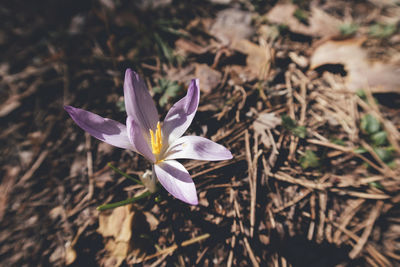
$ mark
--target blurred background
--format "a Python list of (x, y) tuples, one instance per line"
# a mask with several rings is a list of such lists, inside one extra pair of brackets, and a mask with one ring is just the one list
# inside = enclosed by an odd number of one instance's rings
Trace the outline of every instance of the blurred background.
[[(343, 1), (189, 0), (161, 0), (137, 1), (113, 0), (30, 1), (14, 0), (0, 3), (0, 264), (6, 266), (274, 266), (396, 266), (400, 260), (399, 174), (400, 106), (400, 3), (394, 0)], [(201, 101), (194, 121), (187, 133), (207, 137), (229, 148), (235, 156), (231, 161), (217, 162), (184, 161), (196, 184), (200, 204), (194, 208), (175, 199), (162, 189), (155, 195), (112, 211), (98, 212), (96, 206), (139, 195), (145, 188), (126, 179), (110, 167), (109, 163), (136, 178), (152, 167), (138, 154), (112, 147), (91, 137), (74, 124), (63, 109), (63, 105), (71, 105), (125, 123), (126, 117), (123, 95), (123, 78), (127, 67), (137, 71), (146, 82), (163, 119), (171, 105), (185, 95), (189, 80), (200, 78)]]

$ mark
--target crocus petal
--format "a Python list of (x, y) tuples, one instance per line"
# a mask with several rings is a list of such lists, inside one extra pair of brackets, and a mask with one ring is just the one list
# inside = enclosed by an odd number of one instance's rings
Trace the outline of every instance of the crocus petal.
[(191, 177), (183, 165), (178, 162), (174, 160), (167, 160), (154, 165), (154, 171), (159, 181), (164, 188), (175, 197), (189, 204), (194, 205), (198, 205), (198, 200), (195, 186)]
[(163, 124), (163, 132), (164, 136), (167, 140), (168, 144), (171, 144), (180, 137), (181, 137), (190, 125), (197, 110), (199, 102), (200, 91), (199, 90), (199, 83), (198, 79), (193, 79), (190, 84), (187, 92), (186, 96), (174, 104), (167, 114)]
[(130, 69), (127, 69), (125, 74), (124, 89), (124, 93), (125, 105), (128, 116), (133, 117), (136, 122), (143, 128), (148, 130), (150, 129), (155, 130), (157, 123), (159, 119), (157, 110), (153, 100), (143, 80), (141, 80), (138, 74)]
[(223, 160), (227, 160), (232, 158), (232, 154), (228, 149), (223, 146), (203, 137), (195, 136), (184, 136), (175, 141), (170, 147), (169, 151), (167, 151), (165, 160), (174, 159), (188, 159), (203, 160), (212, 161)]
[(155, 162), (155, 158), (154, 155), (151, 150), (148, 142), (144, 134), (145, 130), (146, 129), (142, 129), (140, 125), (136, 122), (134, 118), (128, 115), (126, 125), (127, 123), (127, 130), (129, 139), (131, 143), (135, 150), (136, 151), (141, 154), (151, 162)]
[(76, 124), (94, 137), (109, 144), (117, 147), (126, 149), (133, 150), (133, 147), (130, 142), (128, 137), (127, 132), (126, 126), (116, 121), (102, 117), (93, 113), (77, 108), (70, 106), (64, 106), (64, 108), (69, 114)]

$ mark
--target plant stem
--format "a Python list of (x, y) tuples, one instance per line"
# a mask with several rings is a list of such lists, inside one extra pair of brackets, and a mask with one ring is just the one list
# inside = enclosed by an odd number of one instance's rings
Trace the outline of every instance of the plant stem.
[(116, 167), (111, 164), (111, 163), (106, 164), (116, 172), (128, 179), (138, 184), (141, 184), (142, 186), (142, 182), (139, 180), (125, 173)]
[(151, 192), (147, 191), (142, 194), (136, 197), (113, 203), (108, 204), (104, 204), (100, 206), (97, 207), (97, 210), (102, 211), (109, 209), (110, 209), (133, 203), (152, 194)]

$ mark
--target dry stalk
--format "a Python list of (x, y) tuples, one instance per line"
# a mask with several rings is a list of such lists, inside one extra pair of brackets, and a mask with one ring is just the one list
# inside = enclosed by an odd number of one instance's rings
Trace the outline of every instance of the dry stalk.
[(33, 164), (29, 170), (23, 175), (16, 185), (19, 186), (26, 182), (32, 177), (35, 172), (41, 165), (46, 158), (50, 151), (46, 149), (41, 152), (37, 159)]
[(370, 213), (370, 215), (366, 222), (366, 226), (361, 236), (357, 242), (357, 243), (349, 254), (349, 257), (353, 259), (359, 254), (365, 245), (371, 233), (374, 224), (380, 213), (380, 211), (383, 205), (383, 201), (378, 201), (375, 206)]
[(144, 262), (151, 259), (158, 257), (162, 255), (167, 254), (167, 255), (172, 253), (177, 249), (180, 247), (183, 247), (188, 246), (206, 239), (210, 237), (210, 234), (207, 233), (200, 236), (184, 241), (180, 245), (175, 244), (171, 246), (157, 252), (151, 255), (143, 257), (136, 262), (134, 263), (139, 263)]
[(246, 237), (242, 220), (239, 208), (239, 205), (236, 199), (236, 197), (234, 197), (234, 204), (235, 214), (239, 222), (239, 226), (240, 230), (243, 235), (243, 239), (247, 251), (253, 266), (258, 267), (259, 267), (259, 264), (251, 247), (247, 237)]
[(341, 229), (346, 229), (346, 227), (351, 220), (355, 215), (365, 201), (365, 199), (356, 199), (349, 204), (343, 212), (342, 215), (339, 220), (340, 224), (335, 233), (333, 239), (333, 243), (340, 245), (340, 236), (342, 232)]
[(94, 192), (94, 186), (93, 167), (93, 159), (91, 149), (91, 137), (86, 131), (85, 136), (85, 144), (87, 152), (87, 162), (88, 174), (89, 182), (88, 193), (86, 197), (84, 198), (88, 201), (91, 200)]
[(368, 164), (373, 168), (379, 172), (386, 177), (388, 177), (388, 175), (385, 170), (374, 163), (362, 155), (354, 152), (352, 148), (348, 148), (328, 142), (324, 142), (319, 140), (313, 139), (307, 139), (308, 144), (309, 143), (327, 147), (338, 150), (343, 152), (348, 153), (355, 157), (357, 157), (361, 159)]
[(325, 215), (327, 203), (327, 196), (326, 192), (319, 192), (318, 197), (319, 195), (319, 224), (318, 226), (316, 239), (317, 243), (321, 243), (323, 241), (324, 227), (326, 215)]

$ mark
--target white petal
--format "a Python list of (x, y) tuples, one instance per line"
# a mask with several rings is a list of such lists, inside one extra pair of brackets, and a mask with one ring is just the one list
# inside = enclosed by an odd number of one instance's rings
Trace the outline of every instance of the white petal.
[(173, 159), (191, 159), (212, 161), (223, 160), (227, 160), (232, 158), (231, 152), (223, 146), (203, 137), (193, 136), (184, 136), (175, 141), (170, 147), (167, 153), (165, 158), (166, 160)]
[(126, 126), (116, 121), (110, 119), (104, 118), (98, 115), (88, 111), (70, 106), (65, 106), (64, 108), (69, 114), (76, 124), (94, 137), (111, 145), (121, 148), (132, 150), (134, 149), (128, 138)]
[(172, 143), (184, 134), (184, 133), (190, 125), (196, 113), (199, 102), (200, 91), (199, 88), (199, 83), (198, 79), (193, 79), (190, 84), (187, 92), (186, 96), (181, 99), (173, 105), (166, 116), (164, 121), (162, 130), (167, 143), (170, 144)]
[(198, 205), (198, 200), (195, 186), (193, 181), (190, 175), (187, 171), (182, 164), (174, 160), (167, 160), (154, 165), (154, 171), (158, 179), (163, 187), (171, 194), (175, 197), (189, 204), (194, 205)]

